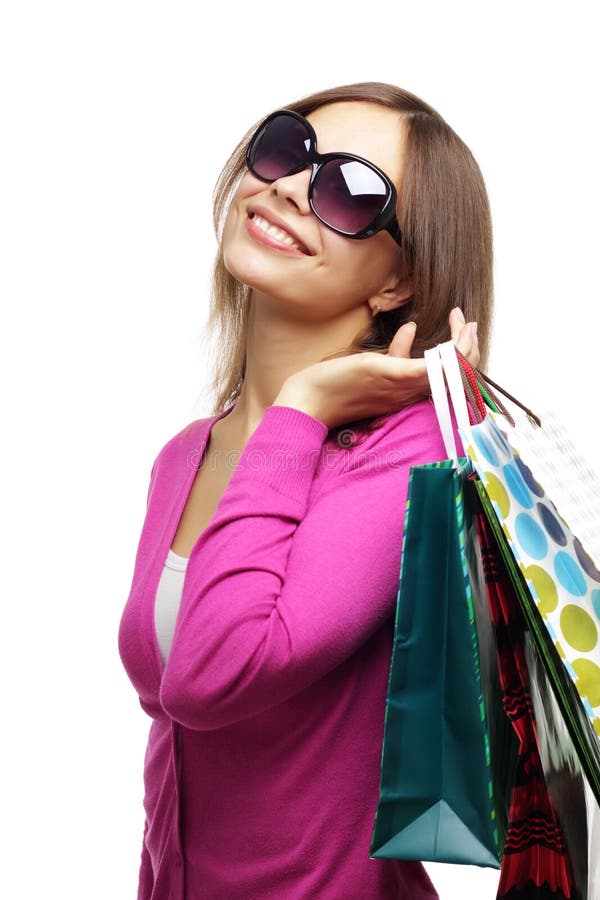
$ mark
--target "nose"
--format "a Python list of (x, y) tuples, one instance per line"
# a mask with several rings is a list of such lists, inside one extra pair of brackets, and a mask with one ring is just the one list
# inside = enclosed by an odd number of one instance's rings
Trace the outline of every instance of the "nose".
[(285, 201), (294, 204), (301, 213), (306, 215), (311, 213), (308, 197), (309, 189), (313, 167), (307, 162), (306, 168), (301, 171), (291, 175), (281, 177), (272, 182), (271, 187), (271, 192)]

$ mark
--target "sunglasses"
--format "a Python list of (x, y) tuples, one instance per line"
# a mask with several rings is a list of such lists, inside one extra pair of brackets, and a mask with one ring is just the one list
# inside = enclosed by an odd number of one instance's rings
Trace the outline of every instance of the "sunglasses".
[(268, 183), (299, 172), (311, 163), (312, 169), (308, 192), (309, 206), (321, 222), (332, 230), (349, 238), (364, 239), (382, 230), (388, 231), (397, 244), (401, 246), (402, 236), (396, 216), (397, 193), (393, 183), (383, 171), (367, 160), (353, 154), (340, 152), (321, 154), (316, 150), (316, 134), (309, 120), (294, 111), (282, 109), (270, 114), (258, 127), (251, 139), (246, 152), (246, 164), (251, 173), (258, 179)]

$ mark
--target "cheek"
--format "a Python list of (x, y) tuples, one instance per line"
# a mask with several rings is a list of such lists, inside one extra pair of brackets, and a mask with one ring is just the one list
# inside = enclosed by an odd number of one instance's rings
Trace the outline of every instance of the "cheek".
[(239, 215), (238, 205), (245, 200), (252, 192), (251, 187), (248, 181), (248, 173), (241, 180), (231, 198), (224, 222), (224, 232), (235, 218)]
[(233, 196), (233, 202), (239, 199), (242, 199), (254, 192), (262, 186), (264, 187), (264, 183), (254, 177), (250, 172), (246, 171), (241, 178)]
[(364, 240), (353, 240), (342, 237), (327, 229), (327, 234), (323, 236), (323, 252), (329, 277), (338, 288), (340, 292), (353, 299), (366, 298), (379, 290), (390, 269), (390, 255), (378, 236)]
[(247, 172), (241, 178), (235, 191), (231, 198), (230, 209), (237, 204), (244, 203), (254, 196), (264, 191), (270, 187), (267, 183), (263, 182), (256, 178), (251, 173)]
[(223, 247), (226, 248), (230, 244), (236, 229), (238, 223), (240, 219), (240, 211), (235, 202), (232, 202), (229, 207), (223, 223), (222, 238)]
[(227, 214), (225, 219), (225, 223), (229, 221), (232, 216), (236, 213), (236, 208), (259, 190), (261, 185), (265, 185), (253, 177), (250, 173), (246, 172), (240, 180), (237, 187), (230, 200)]

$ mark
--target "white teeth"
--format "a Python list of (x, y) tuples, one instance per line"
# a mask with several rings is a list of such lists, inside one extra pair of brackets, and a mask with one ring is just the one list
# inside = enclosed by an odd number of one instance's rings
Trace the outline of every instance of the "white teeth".
[(303, 248), (286, 232), (270, 223), (266, 220), (262, 218), (257, 214), (254, 214), (253, 219), (254, 223), (264, 231), (274, 237), (279, 241), (300, 250)]

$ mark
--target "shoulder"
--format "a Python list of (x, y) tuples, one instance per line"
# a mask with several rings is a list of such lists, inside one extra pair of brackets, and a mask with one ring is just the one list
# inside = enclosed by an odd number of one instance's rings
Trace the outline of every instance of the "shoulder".
[(196, 445), (203, 436), (205, 431), (218, 416), (213, 416), (194, 420), (190, 422), (169, 438), (159, 450), (158, 456), (167, 456), (184, 448)]
[(414, 440), (423, 442), (432, 441), (442, 443), (440, 430), (434, 405), (430, 397), (403, 408), (381, 419), (381, 426), (374, 431), (377, 441), (390, 441), (399, 440), (403, 441)]
[(433, 402), (429, 399), (425, 399), (379, 419), (377, 426), (347, 452), (347, 464), (353, 467), (363, 465), (368, 461), (371, 466), (375, 461), (379, 466), (396, 468), (403, 465), (418, 465), (446, 459), (447, 455), (443, 442)]
[(177, 468), (186, 463), (198, 465), (199, 461), (197, 457), (204, 442), (205, 433), (213, 422), (220, 416), (216, 415), (197, 419), (190, 422), (165, 441), (156, 453), (152, 467), (153, 475), (157, 469), (166, 469)]

